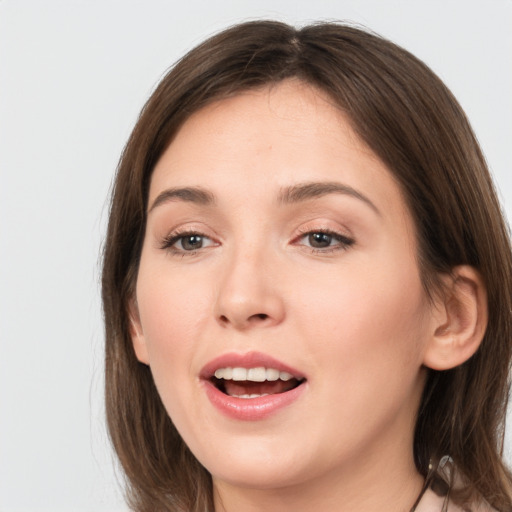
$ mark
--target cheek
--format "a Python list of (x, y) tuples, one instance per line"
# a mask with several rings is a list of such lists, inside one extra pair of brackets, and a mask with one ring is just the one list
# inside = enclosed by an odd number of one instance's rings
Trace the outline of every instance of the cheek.
[(389, 262), (378, 266), (351, 266), (348, 272), (331, 273), (323, 279), (318, 275), (296, 295), (302, 314), (296, 314), (301, 320), (301, 331), (308, 333), (306, 339), (311, 340), (326, 358), (323, 363), (329, 365), (328, 359), (334, 357), (343, 373), (366, 369), (378, 373), (395, 369), (401, 364), (409, 364), (411, 370), (421, 366), (422, 347), (427, 333), (427, 315), (428, 307), (416, 266), (406, 261), (402, 266)]
[(207, 343), (209, 317), (211, 310), (211, 286), (203, 279), (191, 280), (178, 273), (172, 273), (164, 268), (150, 270), (141, 265), (137, 286), (137, 296), (140, 318), (152, 373), (156, 384), (166, 404), (166, 396), (175, 386), (192, 378), (191, 361), (200, 343)]
[(206, 318), (206, 314), (211, 308), (210, 304), (211, 286), (203, 277), (194, 279), (182, 272), (170, 272), (164, 264), (148, 268), (142, 263), (139, 272), (137, 284), (137, 298), (142, 326), (145, 334), (149, 339), (148, 346), (158, 345), (161, 338), (165, 337), (168, 343), (172, 344), (177, 340), (201, 328)]

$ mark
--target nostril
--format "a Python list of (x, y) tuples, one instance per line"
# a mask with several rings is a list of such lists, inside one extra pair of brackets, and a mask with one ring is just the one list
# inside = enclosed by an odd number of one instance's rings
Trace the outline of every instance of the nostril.
[(231, 316), (227, 315), (218, 315), (218, 321), (222, 326), (226, 327), (232, 324), (238, 328), (244, 328), (248, 327), (252, 325), (266, 324), (273, 316), (263, 313), (256, 313), (258, 314), (253, 314), (247, 317), (242, 315), (240, 317), (236, 315)]

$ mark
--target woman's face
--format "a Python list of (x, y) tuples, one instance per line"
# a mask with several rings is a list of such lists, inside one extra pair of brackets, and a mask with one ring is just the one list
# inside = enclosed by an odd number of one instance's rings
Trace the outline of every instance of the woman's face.
[(165, 407), (187, 445), (220, 486), (282, 487), (379, 466), (381, 460), (405, 460), (412, 467), (412, 431), (424, 381), (421, 359), (432, 332), (431, 308), (421, 285), (416, 256), (415, 228), (398, 186), (386, 166), (357, 138), (346, 119), (318, 90), (296, 81), (286, 81), (272, 88), (247, 92), (204, 108), (188, 119), (155, 167), (150, 186), (147, 225), (136, 288), (133, 340), (139, 360), (148, 363)]

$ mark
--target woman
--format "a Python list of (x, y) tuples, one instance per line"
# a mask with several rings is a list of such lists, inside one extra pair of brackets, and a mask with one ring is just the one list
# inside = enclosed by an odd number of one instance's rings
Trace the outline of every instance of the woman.
[(329, 510), (371, 511), (512, 510), (511, 475), (500, 457), (512, 343), (512, 258), (509, 238), (483, 156), (461, 108), (440, 80), (421, 62), (401, 48), (373, 34), (341, 24), (320, 24), (297, 29), (275, 22), (244, 23), (220, 33), (190, 52), (166, 75), (145, 106), (122, 155), (114, 189), (104, 258), (103, 295), (106, 326), (106, 390), (109, 431), (128, 481), (128, 501), (136, 511)]

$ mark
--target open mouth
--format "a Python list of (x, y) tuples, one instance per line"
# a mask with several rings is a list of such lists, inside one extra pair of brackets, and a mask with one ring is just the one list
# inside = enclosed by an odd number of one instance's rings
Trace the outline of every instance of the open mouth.
[(218, 368), (210, 380), (217, 389), (223, 393), (232, 397), (246, 399), (258, 398), (264, 396), (284, 393), (296, 388), (304, 382), (305, 378), (297, 377), (287, 372), (278, 370), (273, 368), (257, 367), (253, 368), (232, 367)]

